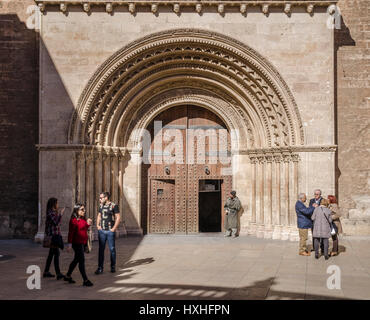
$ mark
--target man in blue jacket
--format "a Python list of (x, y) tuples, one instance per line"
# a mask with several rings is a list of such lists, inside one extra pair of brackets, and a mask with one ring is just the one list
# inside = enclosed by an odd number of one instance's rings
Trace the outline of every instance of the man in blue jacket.
[(305, 193), (300, 193), (298, 201), (296, 203), (295, 207), (297, 215), (297, 222), (299, 233), (300, 242), (299, 243), (299, 255), (310, 256), (310, 254), (307, 249), (306, 242), (308, 238), (308, 229), (312, 229), (312, 223), (311, 216), (314, 210), (319, 204), (314, 203), (307, 208), (305, 204), (307, 199)]
[(321, 195), (322, 195), (322, 193), (320, 189), (316, 189), (314, 192), (314, 198), (310, 199), (309, 206), (310, 207), (312, 207), (315, 202), (318, 205), (320, 205), (322, 199), (323, 199)]

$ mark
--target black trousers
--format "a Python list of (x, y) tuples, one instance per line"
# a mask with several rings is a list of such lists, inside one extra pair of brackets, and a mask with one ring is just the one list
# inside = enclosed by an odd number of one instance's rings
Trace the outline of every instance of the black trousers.
[(73, 248), (75, 254), (74, 258), (69, 267), (68, 271), (67, 276), (71, 276), (73, 271), (77, 265), (78, 263), (80, 273), (81, 273), (83, 280), (85, 281), (88, 279), (86, 274), (85, 267), (84, 249), (84, 245), (82, 244), (72, 244), (72, 248)]
[(50, 267), (53, 259), (54, 257), (54, 265), (56, 274), (60, 274), (59, 259), (60, 253), (59, 248), (50, 248), (49, 251), (44, 272), (46, 273), (49, 272)]

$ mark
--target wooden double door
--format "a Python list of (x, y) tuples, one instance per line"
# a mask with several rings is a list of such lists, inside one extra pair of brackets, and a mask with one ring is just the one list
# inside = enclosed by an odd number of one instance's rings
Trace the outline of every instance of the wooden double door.
[(207, 109), (196, 106), (177, 106), (163, 112), (157, 116), (147, 128), (151, 135), (150, 151), (142, 166), (142, 212), (146, 212), (141, 221), (144, 231), (148, 233), (190, 233), (223, 231), (223, 205), (232, 186), (230, 144), (231, 146), (230, 135), (225, 124), (217, 115)]

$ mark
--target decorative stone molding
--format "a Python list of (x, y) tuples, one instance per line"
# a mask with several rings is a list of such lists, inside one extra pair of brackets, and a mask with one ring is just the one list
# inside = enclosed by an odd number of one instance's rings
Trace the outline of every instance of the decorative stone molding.
[(86, 13), (90, 12), (91, 7), (89, 2), (84, 2), (83, 5), (83, 9)]
[(337, 6), (335, 4), (331, 4), (328, 8), (328, 12), (331, 16), (332, 15), (337, 11)]
[[(114, 2), (111, 0), (99, 0), (101, 1), (93, 0), (35, 0), (39, 7), (41, 12), (45, 10), (46, 6), (55, 5), (59, 5), (63, 3), (70, 5), (82, 4), (85, 12), (90, 12), (90, 5), (99, 6), (104, 5), (108, 8), (107, 12), (111, 13), (114, 9), (112, 3), (114, 3), (114, 7), (123, 6), (128, 6), (128, 9), (132, 14), (136, 12), (136, 6), (149, 6), (153, 9), (153, 5), (160, 6), (172, 6), (177, 8), (173, 10), (177, 15), (180, 11), (180, 7), (190, 6), (194, 7), (195, 11), (199, 13), (200, 7), (207, 6), (217, 6), (217, 9), (220, 14), (224, 14), (228, 7), (240, 6), (240, 13), (245, 14), (247, 10), (247, 6), (253, 6), (260, 5), (263, 13), (268, 16), (269, 12), (269, 6), (281, 7), (283, 11), (287, 13), (288, 8), (293, 5), (296, 6), (307, 6), (307, 12), (311, 14), (313, 13), (314, 6), (328, 7), (336, 4), (339, 0), (315, 0), (311, 1), (299, 0), (293, 0), (288, 3), (284, 0), (271, 0), (266, 3), (266, 0), (244, 0), (239, 1), (227, 0), (226, 1), (204, 0), (200, 3), (196, 0), (183, 0), (177, 1), (174, 5), (172, 1), (160, 0), (133, 0), (129, 2), (124, 0), (115, 0)], [(332, 8), (329, 12), (333, 12)], [(86, 9), (88, 5), (89, 10)], [(289, 14), (291, 12), (289, 8)]]
[(158, 4), (154, 3), (151, 5), (151, 12), (153, 13), (157, 13), (158, 9)]
[(262, 7), (262, 12), (266, 15), (270, 14), (269, 13), (269, 4), (263, 4)]
[(76, 151), (85, 156), (90, 153), (99, 154), (112, 155), (116, 155), (120, 153), (120, 156), (124, 156), (128, 150), (127, 148), (123, 147), (105, 147), (93, 145), (87, 145), (79, 144), (75, 145), (71, 144), (37, 144), (36, 147), (38, 151)]
[(223, 14), (225, 11), (225, 7), (223, 3), (222, 3), (218, 5), (218, 13)]
[(330, 145), (326, 146), (292, 146), (280, 148), (251, 149), (247, 149), (243, 150), (244, 149), (235, 150), (234, 149), (233, 154), (237, 154), (250, 155), (254, 156), (258, 154), (262, 154), (263, 155), (271, 153), (272, 153), (274, 157), (275, 155), (288, 154), (304, 152), (327, 152), (332, 153), (336, 152), (337, 146), (338, 145)]
[(67, 4), (65, 3), (60, 3), (60, 12), (61, 10), (64, 14), (67, 10)]
[(135, 3), (131, 2), (130, 4), (129, 2), (129, 6), (128, 8), (130, 13), (133, 14), (136, 12), (136, 7)]
[(309, 14), (312, 14), (314, 10), (314, 4), (310, 3), (312, 4), (308, 4), (307, 7), (307, 9), (306, 9)]
[(298, 154), (291, 153), (287, 153), (282, 151), (278, 152), (275, 151), (277, 150), (268, 150), (271, 152), (267, 153), (251, 153), (249, 154), (249, 158), (252, 164), (259, 163), (263, 163), (282, 162), (298, 162), (300, 159)]
[(197, 13), (201, 13), (202, 11), (202, 4), (201, 3), (197, 3), (195, 6), (195, 9)]
[(240, 11), (243, 15), (244, 14), (247, 12), (247, 4), (244, 3), (240, 5)]
[[(128, 114), (125, 110), (129, 110), (128, 101), (135, 101), (135, 110), (140, 97), (147, 92), (154, 94), (158, 89), (164, 97), (164, 90), (171, 90), (172, 77), (179, 73), (189, 73), (187, 77), (183, 76), (183, 82), (191, 76), (193, 84), (189, 84), (193, 89), (204, 88), (211, 94), (218, 92), (219, 96), (234, 108), (227, 108), (228, 116), (239, 120), (240, 128), (244, 128), (254, 142), (249, 148), (263, 147), (261, 137), (271, 147), (277, 147), (303, 144), (303, 128), (296, 103), (287, 85), (272, 65), (256, 51), (238, 41), (217, 33), (195, 29), (176, 29), (150, 35), (131, 43), (116, 53), (102, 65), (91, 79), (82, 94), (70, 125), (70, 143), (114, 145), (112, 140), (117, 129), (118, 120)], [(211, 88), (207, 78), (218, 78), (218, 82), (231, 87), (227, 90), (214, 84)], [(247, 119), (252, 113), (263, 121), (256, 124)], [(150, 79), (152, 88), (143, 90)], [(234, 91), (238, 86), (245, 97)], [(168, 82), (169, 87), (163, 86), (164, 81)], [(250, 123), (251, 127), (247, 128), (245, 123)], [(245, 102), (252, 101), (252, 106)], [(152, 81), (159, 78), (162, 81)], [(264, 127), (258, 127), (262, 123)]]
[(41, 2), (40, 2), (36, 4), (38, 5), (38, 7), (40, 11), (40, 12), (44, 12), (46, 7), (46, 4)]
[(106, 12), (108, 13), (112, 13), (113, 11), (113, 7), (112, 3), (108, 2), (107, 4), (106, 2)]
[(288, 15), (292, 13), (291, 12), (292, 7), (290, 3), (286, 3), (288, 4), (285, 4), (284, 8), (284, 12)]
[(175, 3), (173, 6), (173, 10), (176, 14), (180, 13), (180, 4), (179, 3)]

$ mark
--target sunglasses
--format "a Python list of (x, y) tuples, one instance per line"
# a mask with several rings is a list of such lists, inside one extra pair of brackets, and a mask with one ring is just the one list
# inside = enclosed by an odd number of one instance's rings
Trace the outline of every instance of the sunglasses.
[(78, 209), (81, 211), (85, 211), (85, 208), (80, 209), (82, 208)]

